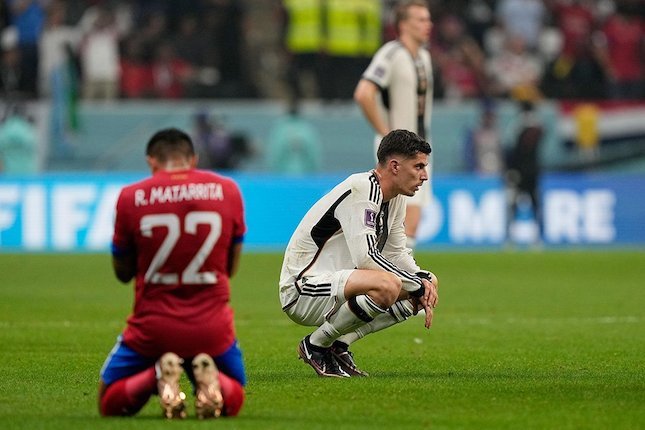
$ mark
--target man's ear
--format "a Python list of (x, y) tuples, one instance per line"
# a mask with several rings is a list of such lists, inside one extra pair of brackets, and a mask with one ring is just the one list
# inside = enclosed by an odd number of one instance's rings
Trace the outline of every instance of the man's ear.
[(146, 156), (146, 161), (152, 173), (155, 173), (159, 168), (159, 164), (157, 159), (153, 157), (149, 156)]
[(389, 162), (389, 165), (391, 169), (394, 174), (398, 174), (399, 167), (399, 163), (397, 160), (393, 159), (392, 158)]

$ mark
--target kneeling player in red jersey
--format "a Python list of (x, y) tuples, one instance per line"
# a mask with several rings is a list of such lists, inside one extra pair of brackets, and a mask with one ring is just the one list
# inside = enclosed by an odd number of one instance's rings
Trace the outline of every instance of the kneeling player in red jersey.
[(200, 418), (238, 415), (244, 400), (245, 368), (235, 334), (232, 309), (229, 304), (230, 292), (229, 277), (235, 273), (239, 263), (245, 226), (242, 196), (236, 182), (215, 173), (195, 169), (197, 159), (190, 136), (177, 129), (164, 129), (153, 135), (147, 144), (146, 158), (152, 174), (149, 178), (123, 188), (117, 200), (115, 226), (112, 247), (113, 265), (116, 278), (125, 283), (135, 278), (134, 309), (127, 321), (127, 326), (102, 366), (99, 390), (99, 411), (104, 416), (133, 415), (139, 411), (153, 394), (158, 394), (164, 416), (168, 418), (186, 417), (185, 398), (179, 383), (184, 370), (192, 385), (195, 398), (196, 415)]

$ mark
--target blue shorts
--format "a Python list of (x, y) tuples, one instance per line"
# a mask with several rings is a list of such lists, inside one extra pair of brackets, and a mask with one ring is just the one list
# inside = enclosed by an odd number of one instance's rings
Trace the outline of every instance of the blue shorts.
[[(122, 335), (117, 336), (117, 342), (108, 356), (103, 365), (100, 374), (102, 380), (107, 386), (116, 381), (138, 373), (154, 365), (157, 359), (143, 356), (126, 345), (122, 341)], [(222, 354), (213, 358), (219, 371), (236, 380), (243, 386), (246, 384), (245, 370), (241, 351), (236, 340), (230, 348)], [(194, 380), (191, 365), (192, 357), (188, 358), (184, 358), (184, 369), (190, 381), (194, 384)]]

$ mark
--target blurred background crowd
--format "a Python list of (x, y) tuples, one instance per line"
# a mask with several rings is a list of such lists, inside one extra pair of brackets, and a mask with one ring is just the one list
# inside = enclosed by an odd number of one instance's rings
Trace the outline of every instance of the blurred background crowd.
[[(156, 129), (172, 125), (191, 133), (202, 167), (256, 176), (263, 172), (309, 179), (290, 183), (283, 197), (293, 201), (317, 174), (364, 171), (374, 167), (373, 131), (353, 98), (355, 88), (372, 57), (384, 43), (397, 37), (393, 20), (394, 0), (0, 0), (0, 187), (6, 175), (86, 172), (139, 172), (147, 170), (140, 147)], [(509, 213), (498, 212), (494, 219), (507, 219), (507, 237), (511, 237), (511, 222), (533, 213), (537, 226), (533, 238), (541, 237), (541, 176), (553, 181), (561, 172), (636, 173), (635, 184), (640, 184), (645, 166), (645, 0), (428, 0), (433, 24), (428, 47), (432, 60), (434, 102), (429, 127), (436, 189), (445, 191), (457, 178), (475, 202), (484, 179), (503, 190)], [(582, 214), (599, 194), (594, 190), (567, 194), (567, 214)], [(618, 198), (643, 186), (630, 184), (628, 193), (621, 192), (624, 182), (607, 181), (619, 190), (597, 207), (610, 208)], [(601, 210), (589, 210), (589, 224), (613, 218)], [(423, 234), (426, 240), (438, 231), (431, 216)], [(495, 228), (496, 242), (504, 238), (503, 225), (494, 223), (481, 223)], [(453, 225), (479, 227), (475, 217)], [(600, 229), (600, 237), (612, 241), (611, 229)], [(272, 182), (270, 193), (282, 195), (280, 184)], [(582, 225), (573, 219), (570, 232)], [(571, 190), (583, 190), (576, 182)]]
[[(168, 122), (190, 130), (203, 159), (203, 167), (297, 173), (361, 169), (373, 163), (369, 144), (371, 132), (352, 99), (355, 86), (379, 46), (396, 37), (393, 19), (393, 0), (0, 0), (0, 91), (3, 120), (0, 124), (0, 171), (9, 173), (54, 170), (139, 170), (135, 143)], [(539, 120), (546, 121), (541, 159), (552, 171), (633, 165), (639, 170), (645, 161), (645, 132), (641, 120), (645, 107), (645, 1), (639, 0), (428, 0), (433, 23), (428, 49), (432, 56), (434, 100), (431, 132), (442, 152), (437, 172), (468, 171), (495, 175), (504, 172), (506, 152), (515, 144), (520, 102), (530, 102), (539, 107)], [(607, 109), (617, 103), (622, 110)]]
[[(0, 90), (4, 98), (44, 98), (71, 86), (83, 99), (150, 98), (279, 98), (289, 96), (327, 100), (350, 99), (355, 85), (374, 52), (385, 41), (394, 38), (390, 0), (154, 0), (3, 0), (0, 4), (2, 61), (0, 75)], [(451, 100), (493, 97), (592, 99), (644, 99), (645, 53), (645, 2), (638, 0), (429, 0), (434, 25), (429, 48), (434, 62), (435, 98)]]

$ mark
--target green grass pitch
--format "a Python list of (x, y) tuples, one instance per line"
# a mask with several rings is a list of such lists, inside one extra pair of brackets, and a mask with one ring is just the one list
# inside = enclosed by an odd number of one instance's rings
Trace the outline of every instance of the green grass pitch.
[(132, 287), (119, 284), (112, 275), (109, 255), (0, 255), (0, 429), (241, 429), (639, 429), (645, 428), (645, 251), (570, 251), (461, 253), (419, 252), (419, 264), (434, 271), (440, 279), (440, 304), (431, 330), (425, 331), (420, 316), (360, 341), (353, 347), (358, 363), (372, 374), (368, 379), (323, 380), (296, 358), (296, 344), (311, 329), (293, 324), (280, 310), (276, 287), (282, 257), (277, 254), (245, 253), (239, 274), (233, 281), (233, 299), (240, 342), (245, 354), (248, 375), (247, 400), (240, 417), (212, 423), (195, 420), (190, 399), (188, 419), (182, 422), (163, 422), (155, 397), (136, 418), (100, 419), (96, 406), (96, 384), (100, 367), (131, 309)]

